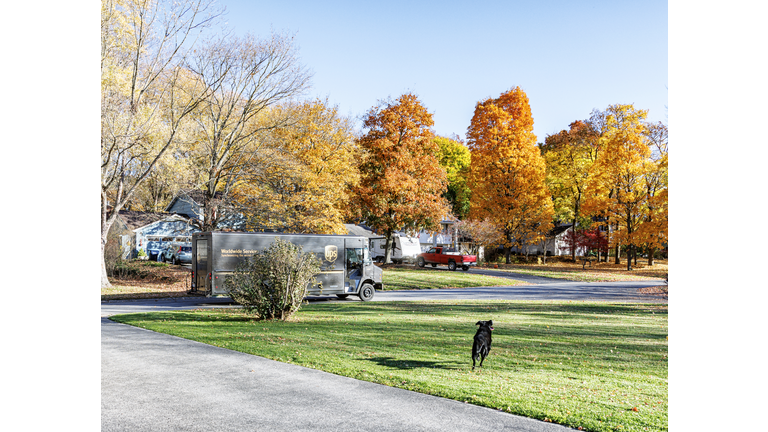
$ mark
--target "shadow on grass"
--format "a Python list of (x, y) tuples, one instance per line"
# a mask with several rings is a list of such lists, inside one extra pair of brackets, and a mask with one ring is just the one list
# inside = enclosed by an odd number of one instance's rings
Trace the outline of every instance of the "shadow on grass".
[(449, 366), (441, 362), (413, 360), (403, 360), (390, 357), (375, 357), (367, 359), (363, 359), (360, 361), (368, 361), (377, 363), (378, 365), (390, 368), (404, 370), (411, 370), (419, 368), (443, 369), (454, 370), (458, 368), (453, 365)]

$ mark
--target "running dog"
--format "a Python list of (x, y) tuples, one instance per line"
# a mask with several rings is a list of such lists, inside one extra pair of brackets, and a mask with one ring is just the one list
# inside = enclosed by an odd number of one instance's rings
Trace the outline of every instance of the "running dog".
[(474, 371), (476, 359), (480, 360), (479, 366), (481, 367), (486, 356), (488, 355), (491, 348), (491, 342), (492, 340), (491, 333), (493, 329), (493, 323), (491, 319), (487, 321), (478, 321), (476, 325), (480, 326), (477, 331), (474, 337), (474, 341), (472, 349), (472, 360), (473, 364), (472, 368)]

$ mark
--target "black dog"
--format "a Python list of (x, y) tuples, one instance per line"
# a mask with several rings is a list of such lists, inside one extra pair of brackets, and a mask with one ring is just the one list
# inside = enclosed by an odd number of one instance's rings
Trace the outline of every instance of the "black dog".
[(491, 319), (487, 321), (479, 321), (475, 324), (480, 326), (477, 331), (474, 337), (474, 341), (472, 349), (472, 360), (473, 364), (472, 368), (474, 371), (476, 358), (481, 360), (479, 366), (481, 367), (486, 356), (488, 355), (491, 348), (491, 340), (492, 342), (491, 332), (493, 329), (493, 323)]

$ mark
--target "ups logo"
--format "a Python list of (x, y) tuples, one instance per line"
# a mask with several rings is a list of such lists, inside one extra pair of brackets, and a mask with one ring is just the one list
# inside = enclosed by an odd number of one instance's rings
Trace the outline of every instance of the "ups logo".
[(338, 253), (337, 246), (333, 245), (327, 245), (325, 248), (325, 258), (328, 262), (333, 263), (334, 263), (338, 256)]

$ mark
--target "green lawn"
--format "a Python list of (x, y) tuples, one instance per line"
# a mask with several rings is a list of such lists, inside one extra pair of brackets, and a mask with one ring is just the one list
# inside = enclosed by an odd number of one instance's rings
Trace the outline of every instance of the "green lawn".
[(524, 282), (501, 277), (479, 275), (467, 273), (459, 270), (455, 271), (444, 271), (397, 268), (390, 268), (383, 271), (384, 290), (430, 289), (451, 288), (462, 288), (484, 286), (511, 286), (524, 284)]
[[(232, 309), (165, 312), (116, 316), (113, 320), (214, 345), (355, 378), (489, 407), (512, 413), (592, 431), (656, 431), (668, 429), (667, 334), (667, 305), (618, 304), (566, 302), (472, 301), (468, 302), (395, 302), (311, 304), (303, 307), (292, 322), (260, 322)], [(471, 370), (470, 353), (476, 320), (494, 320), (493, 347), (483, 369)]]
[(650, 277), (644, 274), (639, 274), (607, 272), (602, 272), (599, 270), (563, 269), (545, 270), (518, 268), (508, 269), (510, 268), (500, 268), (491, 270), (515, 273), (526, 274), (528, 275), (582, 282), (600, 282), (623, 281), (642, 281), (656, 279), (663, 280), (663, 278), (654, 277)]

